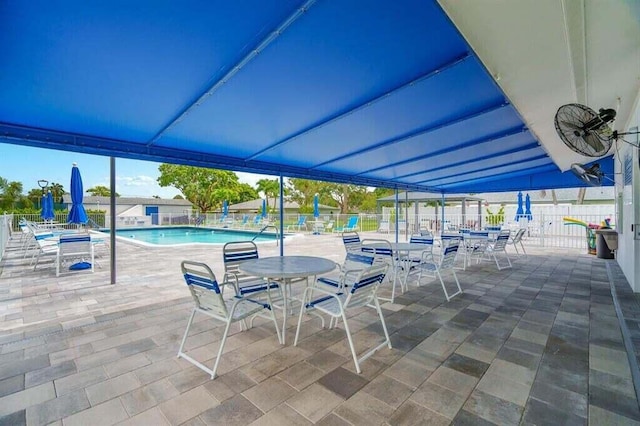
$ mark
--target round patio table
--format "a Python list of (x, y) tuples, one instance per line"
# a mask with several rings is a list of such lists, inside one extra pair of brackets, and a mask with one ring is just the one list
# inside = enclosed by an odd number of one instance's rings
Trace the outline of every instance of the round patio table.
[[(299, 278), (306, 278), (329, 272), (336, 268), (336, 263), (330, 260), (324, 258), (312, 256), (274, 256), (250, 260), (242, 263), (238, 267), (241, 272), (247, 274), (281, 282), (286, 286), (290, 286), (293, 280)], [(286, 328), (286, 324), (290, 289), (283, 288), (283, 326), (282, 343), (285, 344)]]

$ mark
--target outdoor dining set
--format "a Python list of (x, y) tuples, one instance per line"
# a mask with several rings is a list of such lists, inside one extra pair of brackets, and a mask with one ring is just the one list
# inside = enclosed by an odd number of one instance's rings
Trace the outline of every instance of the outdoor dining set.
[[(519, 230), (512, 234), (510, 230), (485, 230), (443, 234), (436, 238), (428, 232), (412, 235), (408, 242), (391, 242), (382, 239), (362, 238), (355, 230), (341, 233), (346, 255), (342, 264), (321, 257), (309, 256), (284, 256), (260, 257), (257, 245), (251, 241), (238, 241), (226, 243), (222, 249), (224, 271), (220, 280), (207, 264), (185, 260), (181, 265), (181, 270), (195, 303), (177, 355), (194, 364), (215, 379), (231, 324), (239, 321), (242, 329), (252, 328), (255, 317), (262, 317), (273, 323), (279, 343), (285, 345), (286, 339), (287, 317), (297, 314), (298, 319), (293, 345), (297, 345), (305, 314), (318, 318), (323, 329), (327, 317), (329, 328), (334, 328), (342, 321), (356, 371), (361, 372), (360, 363), (385, 346), (392, 348), (380, 301), (394, 302), (397, 285), (402, 293), (408, 290), (410, 277), (414, 277), (418, 287), (424, 277), (438, 278), (447, 301), (464, 292), (454, 270), (458, 268), (465, 269), (486, 259), (494, 261), (498, 269), (510, 268), (512, 264), (506, 250), (507, 244), (518, 245), (525, 255)], [(208, 367), (184, 351), (196, 312), (226, 323), (213, 368)], [(384, 338), (363, 355), (357, 354), (349, 327), (349, 311), (364, 307), (375, 308)], [(378, 290), (382, 285), (391, 287), (391, 297), (378, 296)], [(443, 278), (444, 273), (451, 273), (455, 284), (446, 284)], [(282, 311), (282, 323), (278, 322), (275, 310)], [(448, 287), (455, 286), (452, 293)]]

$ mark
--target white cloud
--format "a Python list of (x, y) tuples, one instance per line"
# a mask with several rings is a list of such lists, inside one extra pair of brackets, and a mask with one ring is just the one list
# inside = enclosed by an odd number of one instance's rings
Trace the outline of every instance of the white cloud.
[[(174, 187), (160, 187), (155, 177), (144, 175), (125, 176), (120, 175), (116, 177), (116, 191), (122, 196), (140, 196), (144, 197), (159, 196), (163, 198), (172, 198), (181, 192)], [(255, 187), (256, 183), (261, 179), (277, 179), (277, 176), (265, 175), (241, 172), (236, 172), (240, 181)], [(105, 176), (101, 178), (101, 182), (97, 183), (96, 185), (110, 186), (109, 178)]]
[[(160, 187), (155, 178), (150, 176), (142, 175), (136, 176), (116, 176), (116, 192), (123, 196), (147, 197), (158, 196), (162, 198), (173, 198), (175, 195), (180, 194), (180, 191), (172, 187)], [(98, 185), (109, 187), (110, 185), (109, 179), (105, 177)]]
[(257, 174), (252, 173), (240, 172), (235, 172), (238, 177), (240, 182), (247, 183), (252, 186), (255, 187), (258, 181), (262, 179), (269, 179), (271, 180), (279, 178), (277, 176)]
[(153, 186), (157, 187), (158, 185), (156, 179), (152, 177), (148, 176), (141, 175), (139, 176), (135, 176), (131, 177), (127, 176), (116, 176), (116, 185), (122, 185), (126, 187), (133, 186), (133, 187), (148, 186)]

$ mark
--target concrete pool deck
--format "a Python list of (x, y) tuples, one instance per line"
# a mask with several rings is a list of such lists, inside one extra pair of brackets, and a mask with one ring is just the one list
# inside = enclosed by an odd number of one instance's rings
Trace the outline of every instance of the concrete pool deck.
[[(81, 272), (55, 277), (55, 269), (45, 263), (33, 272), (13, 241), (0, 268), (0, 424), (232, 424), (562, 424), (640, 424), (640, 416), (610, 289), (608, 270), (618, 271), (614, 261), (606, 261), (577, 251), (528, 248), (531, 254), (514, 262), (514, 268), (498, 271), (490, 261), (458, 272), (465, 293), (446, 303), (439, 284), (411, 285), (409, 292), (382, 306), (394, 348), (381, 350), (362, 364), (362, 375), (355, 374), (343, 329), (319, 329), (318, 321), (306, 320), (300, 345), (292, 346), (295, 318), (288, 323), (288, 345), (278, 345), (272, 325), (261, 321), (253, 330), (241, 332), (234, 326), (220, 366), (220, 377), (212, 381), (207, 374), (175, 356), (192, 304), (178, 266), (183, 259), (207, 262), (219, 276), (223, 272), (221, 247), (148, 248), (123, 244), (117, 245), (118, 283), (110, 285), (108, 255), (104, 253), (94, 274)], [(340, 262), (345, 254), (339, 234), (297, 236), (285, 242), (285, 254), (317, 255)], [(187, 350), (210, 364), (222, 332), (221, 325), (201, 318), (195, 325)], [(381, 332), (371, 311), (361, 309), (349, 319), (358, 351), (366, 349)], [(261, 256), (277, 255), (280, 249), (273, 242), (259, 245)], [(391, 236), (366, 233), (367, 238)]]

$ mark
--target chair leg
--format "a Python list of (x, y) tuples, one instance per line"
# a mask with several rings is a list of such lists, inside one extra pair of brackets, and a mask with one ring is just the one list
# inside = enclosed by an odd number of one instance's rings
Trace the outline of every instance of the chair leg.
[(509, 257), (507, 252), (506, 251), (505, 249), (504, 254), (507, 260), (508, 264), (508, 268), (512, 268), (512, 265)]
[[(271, 317), (275, 326), (278, 340), (280, 344), (284, 344), (283, 340), (280, 333), (279, 326), (276, 319), (274, 309), (275, 309), (272, 302), (269, 289), (267, 291), (267, 299), (269, 306), (269, 310), (271, 314)], [(302, 310), (302, 305), (301, 307), (301, 312)]]
[(302, 317), (304, 313), (307, 309), (305, 307), (307, 303), (307, 295), (309, 292), (309, 288), (306, 288), (303, 294), (300, 310), (298, 321), (297, 325), (296, 332), (294, 339), (294, 346), (297, 346), (302, 319)]
[(523, 253), (526, 258), (527, 254), (526, 252), (523, 244), (522, 241), (520, 241), (520, 245), (522, 249)]
[(459, 281), (457, 277), (457, 274), (452, 269), (452, 273), (454, 277), (458, 289), (458, 293), (457, 291), (456, 295), (459, 294), (463, 293), (463, 289), (462, 291)]
[(196, 311), (194, 308), (189, 319), (181, 344), (179, 348), (178, 354), (178, 358), (180, 357), (183, 351), (183, 348), (187, 338), (189, 330), (192, 324)]
[(346, 318), (344, 311), (342, 313), (342, 317), (344, 324), (344, 326), (348, 341), (354, 362), (356, 368), (356, 372), (360, 375), (361, 371), (358, 360), (356, 354), (355, 349), (351, 335)]
[(436, 270), (436, 273), (441, 283), (442, 288), (446, 298), (447, 302), (450, 301), (450, 298), (446, 289), (444, 282), (440, 273), (439, 270)]
[(214, 366), (211, 372), (211, 379), (214, 379), (216, 377), (216, 373), (223, 351), (224, 345), (225, 345), (229, 330), (232, 323), (231, 319), (233, 315), (234, 309), (233, 307), (229, 315), (230, 317), (226, 324), (223, 336), (218, 352)]
[(454, 297), (457, 295), (462, 293), (462, 290), (454, 270), (452, 268), (451, 271), (455, 279), (456, 284), (458, 288), (458, 291), (450, 295), (449, 295), (447, 291), (441, 274), (439, 270), (436, 271), (437, 274), (440, 281), (447, 301), (449, 301)]
[(391, 344), (390, 339), (386, 325), (381, 309), (379, 302), (377, 297), (374, 297), (374, 303), (382, 325), (388, 348), (390, 349), (392, 348)]

